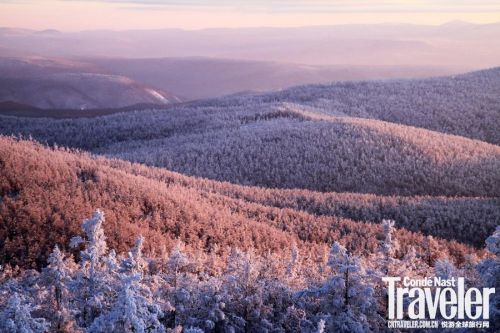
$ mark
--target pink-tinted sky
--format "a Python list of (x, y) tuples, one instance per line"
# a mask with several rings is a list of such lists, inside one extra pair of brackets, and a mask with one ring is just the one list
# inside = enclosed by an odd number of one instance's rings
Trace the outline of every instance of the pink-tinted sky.
[(494, 0), (310, 0), (121, 0), (0, 0), (0, 26), (36, 29), (85, 30), (92, 29), (115, 29), (113, 30), (172, 28), (195, 29), (218, 27), (292, 26), (345, 24), (354, 23), (377, 23), (392, 22), (426, 24), (439, 24), (454, 20), (461, 20), (478, 23), (490, 23), (500, 21), (500, 1)]

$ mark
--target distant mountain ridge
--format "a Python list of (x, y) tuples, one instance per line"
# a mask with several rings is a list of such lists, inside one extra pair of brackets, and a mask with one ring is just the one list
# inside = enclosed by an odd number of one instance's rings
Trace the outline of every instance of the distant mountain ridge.
[(102, 73), (90, 64), (64, 59), (55, 59), (40, 57), (21, 57), (19, 58), (0, 58), (0, 102), (11, 102), (28, 105), (42, 109), (75, 109), (79, 110), (111, 108), (120, 108), (138, 104), (152, 104), (165, 105), (181, 101), (172, 94), (135, 81), (129, 78), (122, 76)]
[(121, 108), (139, 104), (170, 104), (188, 100), (212, 98), (235, 93), (278, 90), (298, 85), (346, 80), (398, 78), (407, 77), (424, 77), (456, 73), (452, 68), (408, 66), (317, 66), (256, 61), (217, 59), (199, 57), (193, 58), (132, 59), (124, 58), (55, 58), (36, 56), (26, 56), (12, 57), (0, 57), (0, 101), (11, 101), (44, 109), (100, 109)]
[(82, 58), (81, 60), (112, 74), (123, 75), (138, 81), (161, 88), (187, 100), (211, 98), (237, 93), (248, 92), (265, 92), (284, 89), (298, 85), (328, 83), (336, 81), (413, 78), (420, 78), (453, 74), (460, 72), (457, 68), (442, 66), (361, 66), (347, 65), (327, 66), (309, 65), (279, 62), (197, 57), (186, 58), (148, 58), (144, 59), (106, 58)]
[(260, 61), (271, 61), (317, 65), (347, 65), (370, 66), (382, 65), (403, 66), (456, 66), (463, 70), (495, 66), (499, 66), (500, 44), (500, 24), (466, 24), (454, 22), (440, 26), (401, 24), (341, 25), (286, 28), (211, 29), (190, 31), (177, 29), (151, 30), (109, 31), (104, 30), (94, 31), (47, 33), (15, 29), (0, 29), (0, 47), (45, 56), (58, 57), (111, 57), (150, 58), (202, 56), (206, 57)]

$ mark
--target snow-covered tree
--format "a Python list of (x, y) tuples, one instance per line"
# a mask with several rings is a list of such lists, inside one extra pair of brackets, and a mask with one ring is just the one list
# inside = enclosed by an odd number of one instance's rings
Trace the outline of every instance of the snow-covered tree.
[(0, 331), (6, 333), (44, 333), (48, 331), (50, 324), (43, 318), (33, 318), (32, 313), (35, 309), (23, 296), (15, 292), (9, 299), (6, 307), (0, 314)]
[(349, 255), (344, 247), (337, 242), (335, 242), (331, 249), (328, 263), (335, 275), (331, 280), (331, 286), (343, 291), (339, 295), (340, 297), (334, 302), (339, 302), (338, 305), (347, 309), (350, 305), (351, 301), (356, 295), (357, 290), (353, 288), (353, 283), (357, 283), (361, 269), (360, 259), (357, 257)]
[(434, 268), (435, 275), (438, 277), (445, 279), (449, 279), (453, 277), (457, 277), (462, 276), (458, 270), (455, 266), (450, 260), (446, 258), (447, 259), (440, 259), (436, 260)]
[(85, 239), (79, 236), (73, 237), (71, 240), (71, 246), (76, 247), (82, 244), (85, 246), (83, 251), (80, 252), (80, 261), (82, 266), (88, 265), (88, 274), (91, 291), (95, 288), (96, 281), (96, 277), (103, 264), (103, 259), (107, 251), (106, 239), (102, 225), (104, 221), (104, 213), (99, 209), (93, 214), (92, 218), (84, 220), (82, 227), (86, 235)]
[(183, 245), (179, 240), (175, 246), (172, 250), (166, 262), (166, 266), (168, 274), (172, 275), (172, 282), (175, 286), (178, 281), (179, 275), (186, 270), (186, 268), (190, 265), (190, 261), (183, 249)]
[(223, 285), (224, 299), (226, 306), (224, 311), (227, 319), (226, 324), (228, 329), (240, 332), (266, 331), (269, 327), (268, 322), (265, 320), (267, 308), (263, 302), (264, 298), (263, 281), (259, 281), (259, 263), (252, 253), (245, 253), (233, 247), (228, 258), (226, 271), (223, 277)]
[(72, 268), (76, 264), (70, 259), (66, 259), (62, 251), (61, 252), (57, 244), (48, 259), (48, 265), (44, 268), (40, 277), (41, 283), (47, 287), (50, 291), (51, 301), (44, 303), (44, 306), (48, 307), (48, 311), (52, 314), (52, 328), (58, 332), (70, 332), (75, 330), (75, 324), (71, 310), (68, 304), (69, 290), (72, 283)]
[(395, 254), (399, 247), (399, 243), (397, 241), (393, 236), (395, 222), (392, 220), (383, 220), (382, 223), (383, 231), (384, 235), (384, 239), (382, 243), (381, 248), (383, 256), (383, 273), (387, 276), (391, 276), (397, 264), (397, 260), (395, 260)]
[(53, 251), (50, 255), (48, 259), (48, 263), (47, 267), (43, 271), (43, 277), (46, 281), (53, 289), (53, 298), (55, 302), (55, 309), (58, 311), (65, 307), (68, 284), (71, 280), (71, 274), (70, 270), (66, 265), (64, 255), (56, 244)]
[(492, 235), (487, 238), (485, 242), (486, 244), (487, 249), (498, 258), (500, 257), (500, 226), (497, 226), (496, 229)]
[(81, 313), (77, 316), (81, 325), (87, 327), (98, 316), (110, 306), (111, 299), (110, 295), (112, 295), (116, 277), (112, 270), (115, 260), (115, 255), (113, 250), (108, 257), (106, 254), (108, 249), (102, 225), (104, 221), (104, 212), (97, 210), (90, 219), (86, 219), (82, 224), (82, 228), (85, 233), (85, 238), (78, 236), (72, 238), (71, 243), (72, 248), (82, 245), (85, 247), (80, 253), (80, 266), (81, 268), (72, 284), (72, 288), (77, 296), (73, 301), (74, 305)]
[(318, 323), (317, 333), (324, 333), (325, 331), (325, 329), (326, 325), (324, 320), (322, 318)]
[(302, 258), (301, 258), (299, 250), (296, 243), (293, 243), (290, 255), (290, 259), (286, 265), (286, 274), (285, 278), (283, 282), (285, 282), (291, 287), (297, 287), (302, 285), (304, 281), (304, 277), (300, 275), (301, 263)]
[(433, 236), (429, 235), (426, 239), (424, 246), (425, 252), (424, 260), (429, 267), (433, 266), (435, 261), (439, 258), (439, 244)]
[(133, 272), (137, 272), (141, 273), (145, 270), (146, 266), (146, 262), (143, 257), (142, 253), (144, 241), (144, 238), (141, 234), (136, 241), (132, 250), (128, 254), (128, 258), (122, 261), (121, 268), (124, 271)]
[(96, 318), (86, 332), (91, 333), (161, 333), (166, 331), (160, 321), (162, 314), (160, 308), (151, 301), (151, 293), (149, 289), (140, 284), (141, 277), (138, 273), (130, 275), (126, 274), (122, 274), (121, 281), (121, 289), (116, 300), (109, 311)]
[(380, 318), (376, 312), (376, 301), (373, 287), (364, 281), (364, 274), (360, 258), (350, 255), (345, 248), (336, 241), (331, 248), (328, 264), (331, 269), (333, 274), (321, 287), (310, 290), (303, 294), (310, 303), (306, 307), (314, 306), (312, 309), (318, 319), (324, 319), (328, 331), (337, 332), (364, 332), (369, 331), (371, 326), (380, 325)]
[(184, 245), (179, 241), (178, 241), (167, 258), (166, 263), (166, 272), (164, 276), (166, 284), (163, 289), (164, 296), (167, 301), (165, 305), (167, 327), (175, 327), (182, 324), (186, 317), (186, 312), (192, 301), (192, 290), (196, 284), (194, 277), (189, 273), (191, 262), (184, 250)]

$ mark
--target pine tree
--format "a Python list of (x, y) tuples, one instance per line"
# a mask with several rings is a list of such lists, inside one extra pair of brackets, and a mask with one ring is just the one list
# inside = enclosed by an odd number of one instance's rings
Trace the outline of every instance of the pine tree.
[(436, 260), (434, 268), (434, 270), (436, 277), (439, 277), (443, 279), (450, 279), (450, 278), (462, 276), (462, 275), (452, 262), (447, 258), (445, 259), (440, 259)]
[(122, 286), (117, 298), (108, 312), (96, 318), (87, 331), (89, 333), (161, 333), (166, 331), (160, 321), (162, 314), (160, 308), (152, 303), (150, 290), (141, 284), (141, 275), (136, 273), (131, 275), (126, 274), (122, 274), (120, 282)]
[[(69, 290), (72, 280), (72, 273), (66, 262), (67, 260), (56, 244), (53, 251), (48, 258), (48, 266), (44, 269), (40, 278), (43, 284), (48, 285), (49, 289), (53, 290), (53, 301), (50, 305), (50, 310), (54, 315), (52, 328), (58, 332), (68, 332), (74, 329), (75, 324), (69, 309), (68, 306), (68, 296)], [(70, 264), (74, 264), (72, 260)]]
[(75, 247), (81, 244), (85, 244), (85, 249), (80, 254), (80, 260), (82, 265), (89, 264), (88, 270), (90, 291), (92, 295), (94, 292), (98, 281), (97, 276), (103, 265), (103, 259), (107, 251), (106, 239), (102, 225), (104, 221), (104, 213), (98, 209), (93, 215), (92, 218), (84, 220), (82, 227), (86, 235), (86, 240), (78, 236), (72, 238), (71, 243), (72, 247)]
[(109, 307), (112, 299), (112, 295), (115, 288), (116, 274), (114, 267), (116, 263), (114, 251), (110, 252), (109, 256), (106, 256), (107, 249), (106, 239), (102, 225), (104, 221), (104, 213), (97, 209), (90, 219), (86, 219), (82, 224), (82, 228), (85, 233), (85, 238), (77, 236), (72, 238), (71, 243), (72, 248), (82, 245), (85, 247), (80, 253), (80, 270), (72, 284), (72, 288), (75, 295), (79, 295), (74, 299), (75, 307), (82, 312), (78, 316), (79, 322), (81, 326), (86, 327), (91, 324), (93, 320)]
[(325, 320), (328, 331), (337, 332), (362, 332), (369, 331), (371, 326), (380, 325), (380, 318), (376, 312), (376, 301), (374, 297), (374, 289), (364, 281), (364, 274), (361, 263), (360, 258), (350, 255), (345, 248), (336, 241), (331, 248), (328, 264), (334, 275), (326, 281), (321, 288), (315, 292), (320, 301), (319, 306), (320, 311), (324, 313), (320, 318)]
[(489, 237), (485, 241), (487, 249), (498, 258), (499, 256), (500, 258), (500, 226), (497, 226), (497, 227), (494, 233)]
[(325, 331), (326, 325), (324, 320), (322, 319), (320, 319), (320, 321), (318, 323), (317, 333), (324, 333)]
[(233, 248), (227, 262), (227, 267), (223, 277), (224, 302), (226, 303), (225, 311), (227, 319), (228, 328), (238, 331), (245, 332), (264, 331), (268, 328), (267, 323), (264, 319), (266, 315), (266, 308), (263, 303), (263, 295), (264, 291), (262, 285), (263, 281), (259, 281), (259, 264), (254, 258), (253, 253), (245, 253), (237, 249)]
[(68, 284), (71, 280), (71, 273), (67, 267), (65, 261), (64, 255), (56, 244), (53, 251), (50, 255), (48, 259), (48, 266), (44, 269), (43, 273), (43, 277), (47, 280), (46, 282), (53, 288), (54, 292), (55, 307), (56, 311), (60, 311), (66, 304), (65, 294), (66, 294), (68, 288)]
[(166, 307), (170, 310), (167, 317), (168, 326), (175, 327), (182, 323), (185, 311), (189, 307), (189, 303), (191, 300), (191, 289), (195, 283), (191, 279), (191, 275), (189, 274), (189, 270), (191, 263), (183, 249), (183, 245), (179, 240), (176, 245), (172, 250), (166, 261), (166, 270), (165, 279), (167, 283), (165, 290), (166, 298), (168, 302)]
[(429, 267), (433, 267), (434, 263), (439, 257), (439, 243), (430, 235), (426, 237), (425, 248), (425, 258), (424, 260)]
[(397, 262), (395, 259), (395, 254), (399, 247), (399, 243), (393, 237), (394, 228), (395, 222), (391, 220), (383, 220), (382, 224), (384, 235), (384, 240), (381, 245), (383, 257), (383, 273), (386, 276), (392, 276), (396, 266)]
[(286, 266), (286, 275), (283, 282), (290, 286), (295, 288), (303, 285), (304, 281), (303, 277), (300, 274), (301, 264), (302, 266), (301, 260), (300, 253), (298, 248), (295, 242), (293, 242), (291, 251), (290, 258)]

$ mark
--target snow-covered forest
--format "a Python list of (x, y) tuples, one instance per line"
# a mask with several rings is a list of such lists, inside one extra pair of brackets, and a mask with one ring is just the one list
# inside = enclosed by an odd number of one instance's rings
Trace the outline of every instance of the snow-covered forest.
[[(483, 285), (499, 287), (500, 261), (500, 227), (486, 241), (488, 255), (481, 260), (470, 258), (458, 268), (448, 259), (438, 259), (431, 265), (427, 265), (425, 254), (412, 250), (402, 254), (394, 234), (394, 221), (383, 220), (383, 235), (377, 250), (365, 258), (353, 255), (337, 242), (333, 243), (325, 259), (312, 266), (302, 256), (295, 245), (287, 256), (275, 257), (271, 253), (261, 256), (232, 247), (225, 261), (220, 260), (216, 244), (209, 253), (188, 253), (179, 240), (170, 252), (151, 258), (143, 255), (144, 239), (141, 235), (127, 253), (118, 253), (108, 247), (103, 227), (105, 216), (99, 209), (91, 217), (82, 222), (83, 236), (72, 237), (70, 247), (80, 249), (77, 259), (63, 252), (56, 245), (48, 257), (47, 264), (40, 272), (32, 270), (18, 271), (9, 266), (2, 269), (0, 277), (0, 327), (3, 332), (91, 332), (353, 332), (377, 331), (384, 325), (386, 289), (380, 285), (381, 277), (389, 275), (408, 276), (466, 276), (468, 284), (476, 286)], [(492, 329), (499, 329), (500, 300), (498, 296), (491, 299)]]
[(400, 80), (380, 82), (339, 83), (323, 86), (307, 86), (254, 96), (237, 96), (197, 102), (164, 110), (131, 112), (97, 118), (64, 120), (7, 117), (1, 116), (0, 133), (29, 136), (41, 142), (88, 150), (99, 154), (165, 168), (190, 175), (248, 185), (276, 188), (302, 188), (327, 192), (354, 192), (386, 195), (479, 196), (498, 197), (499, 191), (500, 150), (498, 146), (500, 69), (493, 69), (455, 77), (421, 80)]
[[(457, 76), (431, 79), (340, 83), (299, 87), (280, 91), (220, 98), (170, 106), (164, 109), (136, 111), (90, 118), (59, 119), (0, 116), (0, 332), (247, 332), (386, 332), (387, 296), (382, 276), (435, 277), (465, 277), (467, 287), (499, 288), (500, 264), (500, 109), (500, 72), (499, 68)], [(500, 298), (491, 298), (490, 331), (500, 331)]]

